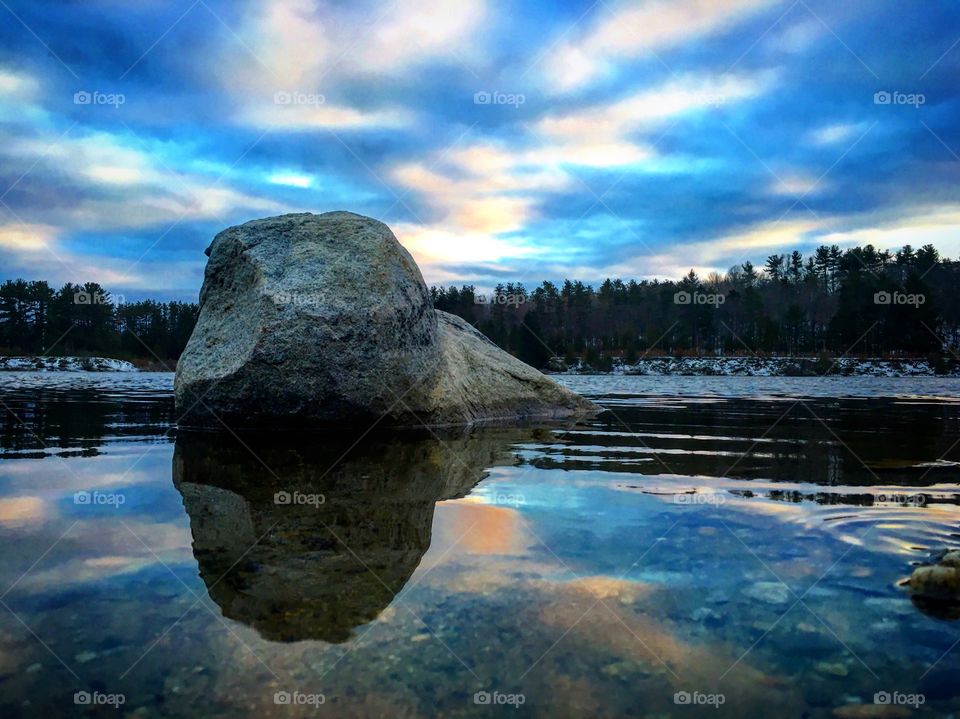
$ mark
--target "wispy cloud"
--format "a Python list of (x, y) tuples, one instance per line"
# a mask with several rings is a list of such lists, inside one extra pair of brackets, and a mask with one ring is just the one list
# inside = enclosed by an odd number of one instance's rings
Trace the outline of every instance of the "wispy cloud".
[(645, 57), (653, 58), (654, 54), (687, 43), (700, 41), (704, 37), (730, 27), (748, 16), (774, 4), (779, 0), (647, 0), (637, 3), (620, 2), (612, 6), (600, 2), (597, 7), (597, 20), (588, 23), (588, 29), (576, 40), (563, 39), (542, 64), (547, 68), (547, 78), (557, 90), (567, 91), (579, 88), (615, 70), (618, 62)]

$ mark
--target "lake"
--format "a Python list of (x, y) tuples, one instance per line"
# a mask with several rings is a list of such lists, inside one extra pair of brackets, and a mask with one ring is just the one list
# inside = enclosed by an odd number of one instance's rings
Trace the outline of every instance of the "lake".
[(560, 376), (558, 380), (608, 409), (581, 423), (361, 438), (324, 434), (266, 437), (176, 432), (171, 374), (0, 373), (3, 408), (0, 473), (0, 714), (6, 718), (120, 712), (134, 716), (247, 716), (840, 717), (945, 716), (960, 709), (960, 611), (914, 603), (900, 583), (937, 549), (960, 546), (960, 379)]

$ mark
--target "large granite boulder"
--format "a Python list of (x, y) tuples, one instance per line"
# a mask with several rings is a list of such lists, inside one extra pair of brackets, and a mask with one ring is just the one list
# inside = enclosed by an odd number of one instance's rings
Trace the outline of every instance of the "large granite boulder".
[(575, 416), (593, 411), (596, 407), (495, 346), (460, 318), (435, 310), (417, 265), (385, 224), (347, 211), (321, 214), (294, 214), (253, 221), (220, 232), (206, 252), (209, 257), (200, 298), (200, 317), (177, 367), (175, 384), (177, 408), (183, 426), (281, 428), (294, 426), (368, 424), (380, 420), (384, 426), (455, 425), (492, 420)]

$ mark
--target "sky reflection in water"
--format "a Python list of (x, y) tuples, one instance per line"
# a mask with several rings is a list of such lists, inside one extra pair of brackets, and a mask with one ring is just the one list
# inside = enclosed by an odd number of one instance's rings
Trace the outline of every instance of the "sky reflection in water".
[[(718, 716), (747, 715), (871, 716), (875, 692), (925, 693), (921, 714), (940, 715), (959, 706), (957, 624), (919, 611), (898, 583), (935, 548), (958, 545), (957, 471), (960, 410), (954, 401), (928, 398), (957, 388), (908, 380), (891, 397), (830, 397), (815, 380), (753, 379), (736, 392), (725, 378), (563, 378), (613, 407), (613, 412), (573, 427), (483, 430), (461, 435), (368, 439), (339, 459), (353, 442), (313, 437), (266, 442), (211, 435), (174, 435), (168, 375), (56, 377), (59, 390), (14, 372), (0, 380), (7, 411), (0, 436), (0, 531), (3, 541), (0, 623), (0, 710), (6, 716), (74, 714), (73, 693), (80, 690), (124, 693), (124, 711), (141, 716), (224, 715), (467, 716), (509, 711), (518, 716)], [(520, 709), (476, 705), (475, 691), (524, 694)], [(322, 707), (276, 707), (277, 691), (325, 695)], [(676, 705), (679, 691), (724, 694), (723, 707)]]

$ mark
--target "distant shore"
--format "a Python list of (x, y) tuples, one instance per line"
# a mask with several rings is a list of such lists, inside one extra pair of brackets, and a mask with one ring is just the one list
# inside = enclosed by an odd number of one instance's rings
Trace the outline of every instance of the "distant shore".
[(960, 361), (953, 359), (929, 360), (916, 358), (902, 359), (880, 358), (844, 358), (754, 357), (667, 357), (643, 358), (632, 364), (616, 361), (611, 370), (601, 370), (579, 362), (566, 366), (556, 358), (551, 362), (551, 373), (558, 374), (641, 375), (655, 376), (783, 376), (788, 377), (849, 376), (904, 377), (933, 376), (945, 376), (960, 377)]
[(139, 371), (135, 365), (128, 361), (103, 357), (61, 356), (5, 356), (0, 358), (0, 371), (74, 372), (79, 371), (108, 372), (135, 372)]
[[(643, 358), (632, 364), (616, 360), (611, 369), (600, 369), (580, 361), (567, 365), (559, 358), (554, 358), (546, 372), (550, 374), (571, 374), (636, 376), (782, 376), (786, 377), (847, 376), (904, 377), (939, 376), (960, 377), (960, 360), (949, 358), (935, 361), (919, 358), (859, 358), (755, 357), (663, 357)], [(75, 372), (79, 371), (114, 372), (171, 371), (175, 368), (158, 362), (134, 364), (128, 361), (108, 357), (56, 356), (0, 356), (0, 371)]]

